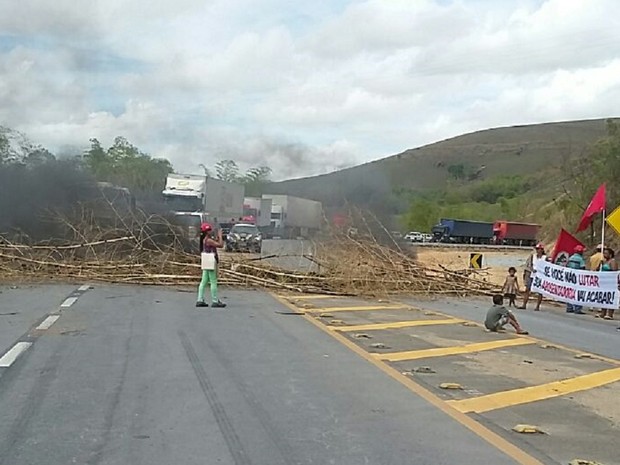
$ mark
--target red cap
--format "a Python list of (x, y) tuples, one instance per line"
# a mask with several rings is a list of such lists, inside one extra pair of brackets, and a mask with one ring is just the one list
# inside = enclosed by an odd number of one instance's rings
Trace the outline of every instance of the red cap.
[(577, 245), (576, 247), (575, 245), (574, 252), (577, 253), (583, 253), (585, 251), (585, 247), (581, 245)]
[(207, 232), (212, 230), (212, 226), (208, 223), (202, 223), (201, 226), (201, 231), (203, 232)]
[(538, 249), (543, 249), (544, 251), (544, 244), (540, 242), (536, 244), (535, 248)]

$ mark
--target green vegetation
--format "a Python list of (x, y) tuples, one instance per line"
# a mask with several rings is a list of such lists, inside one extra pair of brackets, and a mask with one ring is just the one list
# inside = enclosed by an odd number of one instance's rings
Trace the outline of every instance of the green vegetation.
[[(458, 218), (485, 221), (500, 219), (536, 222), (543, 224), (543, 235), (550, 241), (556, 237), (561, 227), (573, 232), (580, 217), (600, 184), (607, 183), (607, 198), (608, 214), (620, 204), (620, 186), (616, 181), (620, 176), (620, 124), (610, 119), (607, 123), (607, 135), (597, 141), (579, 157), (567, 158), (559, 168), (550, 167), (531, 175), (496, 176), (473, 182), (454, 180), (446, 185), (443, 190), (414, 192), (401, 188), (396, 191), (399, 196), (409, 198), (409, 209), (400, 218), (403, 226), (412, 230), (428, 231), (442, 217)], [(588, 232), (582, 234), (581, 238), (589, 244), (595, 244), (599, 239), (601, 219), (597, 218)], [(616, 235), (610, 232), (608, 239), (612, 244), (618, 242)]]
[(270, 182), (270, 177), (272, 172), (271, 168), (266, 166), (254, 167), (247, 170), (245, 174), (241, 175), (237, 163), (233, 160), (220, 160), (215, 166), (216, 177), (221, 180), (243, 184), (245, 185), (245, 190), (246, 196), (259, 196), (262, 192), (263, 187)]
[[(166, 176), (174, 171), (171, 164), (167, 159), (154, 158), (143, 152), (123, 137), (117, 137), (111, 147), (105, 150), (97, 139), (91, 139), (91, 147), (83, 157), (89, 170), (98, 181), (107, 181), (120, 186), (129, 188), (133, 192), (146, 192), (157, 193), (163, 189)], [(269, 180), (271, 169), (266, 166), (251, 168), (241, 175), (237, 163), (233, 160), (221, 160), (215, 166), (216, 178), (226, 181), (246, 184), (246, 195), (256, 195)], [(203, 166), (204, 171), (208, 174), (208, 169)]]
[(150, 192), (164, 189), (166, 175), (173, 171), (171, 163), (167, 160), (154, 158), (143, 152), (123, 137), (116, 137), (113, 144), (106, 151), (97, 139), (90, 139), (91, 146), (84, 156), (85, 164), (98, 181), (106, 181), (120, 186), (129, 188), (132, 192)]
[[(563, 187), (564, 193), (556, 203), (560, 205), (562, 214), (560, 220), (563, 226), (570, 221), (570, 226), (574, 227), (597, 189), (602, 183), (606, 183), (607, 189), (607, 202), (608, 214), (620, 205), (620, 187), (617, 182), (620, 177), (620, 124), (616, 121), (609, 119), (607, 123), (607, 136), (602, 138), (589, 150), (587, 158), (582, 158), (571, 163), (567, 163), (564, 169), (565, 180)], [(600, 239), (600, 219), (596, 218), (589, 231), (582, 235), (582, 239), (591, 244), (597, 243)], [(611, 233), (608, 239), (613, 244), (620, 245), (616, 233)]]
[(441, 191), (427, 193), (411, 194), (411, 201), (409, 209), (402, 218), (403, 224), (407, 229), (427, 231), (443, 217), (487, 221), (492, 221), (497, 219), (522, 220), (527, 202), (526, 194), (536, 186), (536, 181), (535, 177), (519, 176), (498, 176), (498, 177), (458, 186), (453, 185)]

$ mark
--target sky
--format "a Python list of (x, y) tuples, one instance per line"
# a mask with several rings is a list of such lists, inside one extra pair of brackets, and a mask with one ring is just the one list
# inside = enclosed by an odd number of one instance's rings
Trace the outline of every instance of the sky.
[(168, 158), (179, 173), (201, 173), (200, 163), (211, 166), (221, 159), (235, 159), (243, 169), (267, 164), (277, 180), (324, 173), (382, 158), (402, 151), (475, 130), (508, 125), (615, 116), (620, 116), (620, 2), (613, 0), (395, 0), (293, 2), (287, 0), (0, 0), (0, 123), (23, 132), (59, 155), (82, 151), (93, 137), (108, 145), (119, 134), (153, 156)]

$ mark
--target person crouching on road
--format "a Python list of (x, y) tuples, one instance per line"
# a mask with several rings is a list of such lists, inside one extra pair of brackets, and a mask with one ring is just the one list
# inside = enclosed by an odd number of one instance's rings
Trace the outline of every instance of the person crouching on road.
[[(586, 270), (586, 264), (585, 260), (583, 256), (585, 249), (582, 245), (577, 245), (574, 250), (574, 252), (569, 258), (567, 263), (567, 267), (572, 269), (581, 270)], [(567, 303), (566, 310), (567, 313), (582, 314), (586, 314), (583, 311), (583, 307), (578, 305)]]
[(509, 323), (515, 330), (517, 334), (526, 335), (530, 333), (522, 329), (515, 316), (507, 309), (503, 305), (503, 296), (499, 294), (493, 296), (493, 306), (488, 310), (484, 324), (489, 331), (496, 332), (503, 330), (505, 325)]
[(201, 223), (200, 243), (202, 278), (198, 290), (198, 298), (196, 303), (196, 307), (208, 307), (208, 305), (204, 300), (204, 296), (207, 283), (210, 283), (211, 305), (214, 308), (223, 308), (227, 306), (218, 299), (217, 267), (219, 260), (217, 249), (223, 247), (224, 243), (222, 235), (222, 229), (218, 230), (217, 237), (213, 233), (212, 226), (208, 223)]

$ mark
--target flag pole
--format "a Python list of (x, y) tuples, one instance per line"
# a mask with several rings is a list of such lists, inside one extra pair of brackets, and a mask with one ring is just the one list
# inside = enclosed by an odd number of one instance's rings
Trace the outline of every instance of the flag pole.
[(602, 214), (602, 221), (601, 240), (601, 253), (603, 253), (605, 246), (605, 229), (606, 215), (606, 211), (607, 210), (603, 209)]

